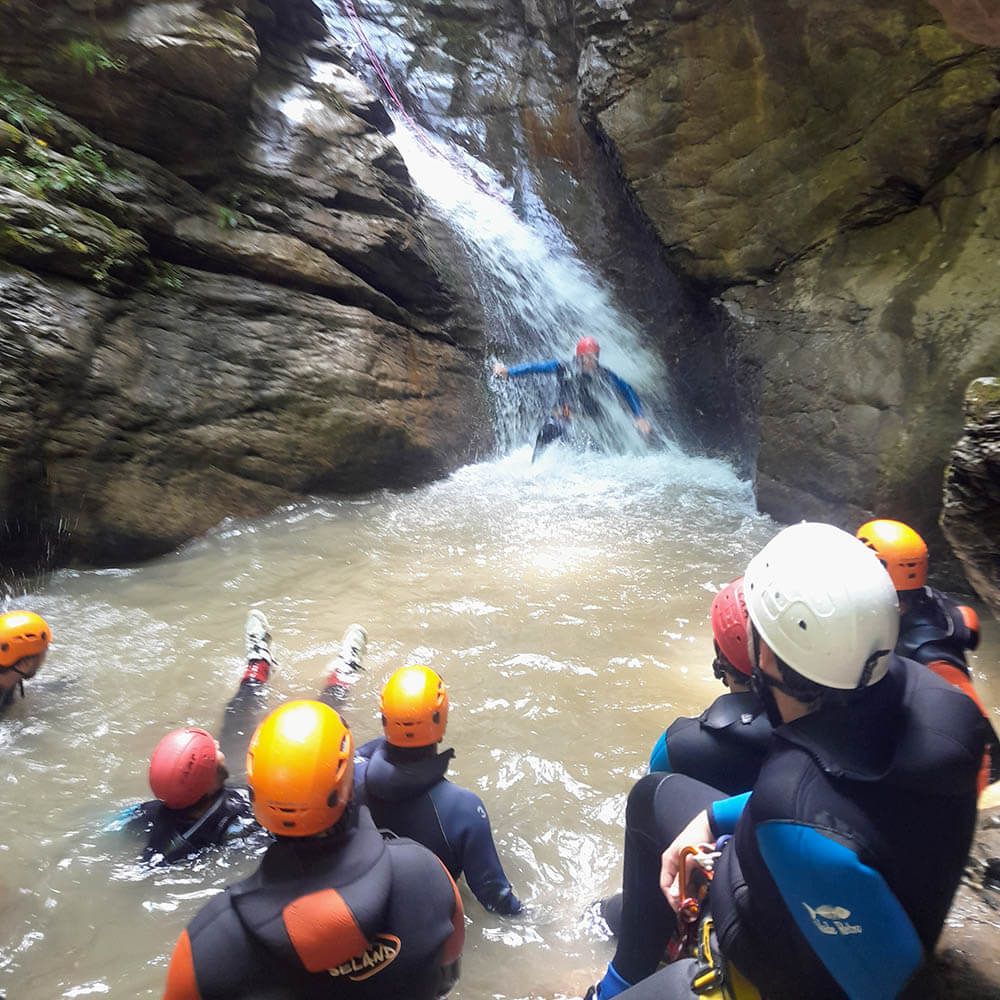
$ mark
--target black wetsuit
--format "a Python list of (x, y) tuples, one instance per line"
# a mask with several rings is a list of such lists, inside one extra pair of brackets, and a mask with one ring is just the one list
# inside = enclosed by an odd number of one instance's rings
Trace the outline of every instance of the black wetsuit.
[(158, 800), (150, 800), (133, 807), (123, 817), (125, 829), (148, 830), (147, 844), (142, 854), (142, 861), (153, 864), (168, 864), (178, 861), (207, 847), (219, 845), (234, 839), (244, 839), (259, 831), (246, 788), (224, 786), (216, 795), (206, 811), (199, 817), (193, 818), (188, 810), (169, 809)]
[(383, 840), (365, 808), (352, 809), (330, 837), (280, 838), (269, 847), (256, 874), (215, 896), (192, 920), (174, 948), (164, 1000), (406, 1000), (430, 1000), (446, 994), (457, 977), (457, 963), (464, 939), (464, 917), (458, 892), (439, 860), (423, 847), (408, 840)]
[(675, 720), (657, 741), (650, 758), (650, 771), (665, 771), (687, 775), (731, 795), (751, 789), (770, 746), (772, 728), (757, 697), (751, 691), (722, 694), (697, 718), (682, 717)]
[[(6, 710), (14, 702), (15, 694), (18, 690), (18, 685), (15, 686), (8, 689), (0, 695), (0, 713)], [(23, 695), (23, 688), (22, 690), (22, 697)]]
[(505, 915), (512, 915), (521, 911), (521, 903), (514, 893), (497, 853), (488, 816), (480, 798), (472, 792), (454, 785), (445, 778), (454, 750), (437, 753), (435, 747), (406, 749), (392, 747), (382, 738), (365, 744), (356, 751), (355, 779), (359, 800), (368, 806), (378, 827), (415, 840), (434, 852), (446, 866), (453, 878), (458, 879), (463, 873), (470, 888), (485, 909)]
[(970, 699), (923, 667), (893, 656), (887, 677), (858, 695), (849, 707), (820, 710), (775, 729), (772, 748), (752, 792), (724, 800), (713, 788), (680, 775), (652, 774), (638, 782), (630, 795), (627, 815), (622, 926), (613, 966), (618, 976), (638, 985), (620, 994), (626, 1000), (690, 998), (694, 960), (680, 961), (651, 976), (677, 923), (658, 886), (661, 853), (700, 810), (708, 808), (714, 835), (734, 833), (717, 864), (708, 897), (722, 953), (770, 1000), (843, 998), (876, 1000), (897, 995), (935, 945), (967, 857), (976, 818), (976, 779), (985, 733), (981, 715)]
[(962, 615), (959, 604), (945, 593), (930, 587), (926, 587), (909, 595), (910, 607), (901, 617), (899, 637), (896, 647), (897, 654), (927, 665), (941, 661), (952, 664), (968, 675), (969, 671), (965, 653), (978, 647), (979, 634), (967, 625)]

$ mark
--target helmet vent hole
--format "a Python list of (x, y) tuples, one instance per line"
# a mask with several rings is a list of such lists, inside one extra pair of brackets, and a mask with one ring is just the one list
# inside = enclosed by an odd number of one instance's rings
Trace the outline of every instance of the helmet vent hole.
[(798, 622), (798, 627), (803, 630), (807, 630), (807, 625), (805, 621), (800, 619)]
[(432, 718), (435, 725), (440, 723), (440, 712), (436, 711), (433, 714)]

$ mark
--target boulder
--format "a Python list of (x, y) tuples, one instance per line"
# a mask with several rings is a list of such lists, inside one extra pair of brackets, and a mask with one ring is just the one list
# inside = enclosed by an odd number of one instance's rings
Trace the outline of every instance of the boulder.
[(965, 434), (954, 446), (945, 479), (941, 525), (970, 581), (996, 617), (1000, 620), (1000, 377), (978, 379), (969, 385), (965, 398)]
[(312, 1), (250, 5), (246, 14), (209, 3), (120, 2), (70, 6), (14, 0), (0, 8), (0, 344), (5, 361), (0, 389), (0, 571), (72, 562), (118, 564), (166, 552), (229, 516), (253, 517), (305, 496), (407, 485), (442, 474), (480, 448), (487, 431), (480, 384), (478, 316), (438, 226), (428, 217), (388, 136), (389, 118), (330, 38)]
[(906, 519), (929, 537), (937, 565), (946, 553), (937, 525), (940, 480), (952, 443), (960, 432), (962, 392), (970, 379), (998, 371), (1000, 346), (995, 324), (995, 238), (998, 216), (1000, 61), (987, 4), (798, 2), (787, 0), (669, 2), (617, 0), (596, 6), (578, 4), (580, 99), (675, 266), (701, 283), (730, 312), (746, 381), (737, 388), (759, 430), (757, 477), (760, 507), (784, 520), (818, 516), (852, 528), (869, 513)]

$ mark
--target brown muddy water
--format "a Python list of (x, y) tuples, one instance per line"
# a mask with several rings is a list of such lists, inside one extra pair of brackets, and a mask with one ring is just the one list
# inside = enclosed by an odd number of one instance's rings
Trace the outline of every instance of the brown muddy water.
[[(58, 574), (12, 604), (36, 608), (51, 622), (56, 640), (44, 669), (0, 724), (0, 816), (0, 990), (11, 1000), (101, 996), (127, 998), (159, 996), (171, 947), (183, 926), (210, 895), (253, 869), (256, 858), (245, 849), (229, 848), (165, 870), (146, 870), (135, 863), (141, 845), (110, 827), (119, 808), (148, 796), (146, 768), (150, 751), (165, 730), (188, 723), (214, 727), (243, 670), (242, 626), (248, 607), (261, 607), (271, 620), (278, 666), (271, 685), (271, 704), (315, 691), (346, 624), (357, 619), (370, 631), (366, 675), (354, 690), (349, 716), (359, 742), (377, 734), (377, 693), (390, 672), (409, 661), (431, 663), (448, 681), (452, 704), (447, 742), (458, 750), (452, 777), (480, 793), (490, 811), (502, 860), (529, 912), (514, 920), (487, 915), (464, 888), (468, 935), (458, 999), (578, 996), (606, 964), (612, 948), (583, 917), (588, 903), (617, 886), (626, 791), (644, 769), (652, 743), (674, 715), (696, 713), (722, 690), (711, 676), (710, 598), (777, 529), (754, 512), (750, 489), (722, 464), (669, 452), (629, 458), (568, 457), (555, 449), (532, 467), (523, 448), (503, 460), (464, 468), (448, 480), (411, 492), (297, 505), (256, 523), (230, 523), (170, 556), (138, 568)], [(974, 661), (977, 684), (996, 717), (1000, 693), (995, 668), (1000, 632), (986, 621), (984, 642)]]

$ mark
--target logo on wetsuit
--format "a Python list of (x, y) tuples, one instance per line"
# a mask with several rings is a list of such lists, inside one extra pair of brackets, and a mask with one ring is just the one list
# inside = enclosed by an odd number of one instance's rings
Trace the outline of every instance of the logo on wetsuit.
[(817, 930), (826, 935), (850, 935), (862, 933), (862, 926), (858, 924), (850, 924), (846, 922), (851, 917), (851, 911), (839, 906), (824, 904), (814, 908), (803, 902), (802, 904), (809, 914)]
[(328, 971), (331, 977), (347, 976), (352, 981), (359, 982), (374, 976), (385, 968), (398, 956), (401, 946), (400, 938), (390, 934), (376, 934), (366, 951)]

